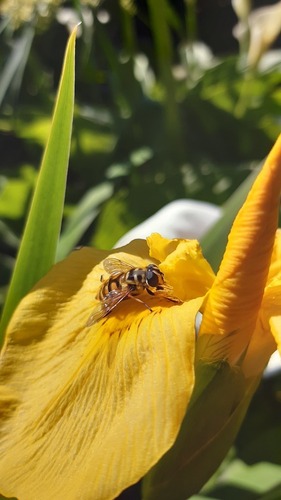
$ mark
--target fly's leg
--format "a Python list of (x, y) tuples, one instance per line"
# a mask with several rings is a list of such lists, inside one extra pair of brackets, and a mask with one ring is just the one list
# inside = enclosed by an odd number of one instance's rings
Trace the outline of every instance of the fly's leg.
[(129, 293), (128, 298), (130, 298), (142, 304), (151, 312), (152, 312), (152, 309), (142, 300), (130, 294)]
[[(162, 297), (172, 302), (177, 303), (182, 303), (181, 299), (174, 297), (170, 295), (166, 295), (165, 293), (169, 293), (169, 289), (167, 292), (166, 289), (168, 287), (162, 288), (161, 285), (158, 287), (157, 288), (157, 292), (163, 293)], [(147, 293), (154, 296), (157, 295), (148, 288), (146, 288)]]

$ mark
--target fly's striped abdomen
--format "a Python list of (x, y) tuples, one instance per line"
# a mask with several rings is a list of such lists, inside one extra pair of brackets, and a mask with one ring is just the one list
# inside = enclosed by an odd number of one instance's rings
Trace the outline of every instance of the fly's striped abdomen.
[(98, 300), (104, 300), (105, 298), (110, 292), (115, 291), (122, 291), (123, 289), (128, 287), (128, 285), (126, 282), (126, 277), (125, 273), (121, 273), (119, 274), (113, 275), (109, 277), (109, 279), (104, 282), (101, 287), (97, 296)]

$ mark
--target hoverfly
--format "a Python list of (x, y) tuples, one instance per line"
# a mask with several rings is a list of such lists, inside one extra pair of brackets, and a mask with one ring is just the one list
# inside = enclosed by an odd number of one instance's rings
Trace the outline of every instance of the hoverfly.
[(102, 284), (96, 296), (99, 302), (87, 321), (86, 326), (90, 326), (100, 319), (106, 316), (121, 302), (126, 299), (133, 299), (143, 304), (148, 310), (153, 311), (144, 301), (136, 297), (145, 291), (151, 295), (162, 294), (162, 296), (174, 302), (178, 303), (182, 302), (177, 298), (172, 296), (172, 287), (165, 282), (164, 275), (160, 270), (156, 264), (150, 264), (145, 267), (138, 268), (116, 258), (109, 258), (104, 260), (103, 265), (105, 270), (110, 276), (105, 281), (101, 275)]

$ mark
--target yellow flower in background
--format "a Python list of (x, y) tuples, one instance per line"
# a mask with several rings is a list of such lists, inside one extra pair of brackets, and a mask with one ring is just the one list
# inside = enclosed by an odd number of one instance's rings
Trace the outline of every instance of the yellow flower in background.
[[(184, 498), (197, 491), (214, 471), (231, 445), (268, 360), (276, 345), (280, 347), (281, 259), (280, 232), (276, 233), (281, 185), (281, 135), (268, 158), (233, 226), (223, 261), (216, 278), (195, 241), (166, 239), (156, 234), (110, 252), (85, 248), (77, 251), (54, 267), (21, 302), (10, 323), (1, 359), (0, 378), (0, 490), (2, 494), (28, 500), (39, 499), (111, 499), (145, 475), (143, 492), (146, 500), (154, 498)], [(123, 300), (109, 315), (87, 327), (87, 321), (98, 303), (96, 295), (101, 285), (100, 277), (105, 274), (103, 262), (109, 255), (143, 268), (155, 261), (181, 303), (175, 303), (158, 294), (151, 296), (145, 292), (143, 299), (152, 311), (132, 299)], [(195, 334), (195, 319), (199, 309), (204, 313), (197, 342)]]

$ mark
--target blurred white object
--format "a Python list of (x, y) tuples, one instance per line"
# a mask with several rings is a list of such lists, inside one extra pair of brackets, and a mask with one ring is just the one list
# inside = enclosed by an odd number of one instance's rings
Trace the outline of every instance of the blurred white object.
[(249, 15), (246, 23), (242, 20), (234, 27), (233, 34), (239, 41), (244, 35), (247, 28), (250, 33), (250, 42), (248, 51), (247, 62), (249, 66), (254, 67), (258, 64), (262, 56), (268, 49), (278, 36), (281, 30), (281, 0), (275, 4), (253, 10)]
[(264, 373), (264, 377), (268, 377), (273, 376), (277, 373), (281, 371), (281, 359), (280, 355), (278, 351), (275, 351), (272, 355), (269, 361), (266, 369)]
[(251, 0), (232, 0), (232, 7), (235, 12), (237, 16), (240, 20), (246, 20), (248, 17), (250, 13), (251, 9)]
[(58, 8), (56, 16), (56, 20), (61, 24), (66, 26), (70, 34), (76, 26), (78, 27), (77, 32), (77, 37), (80, 37), (82, 34), (82, 27), (81, 22), (83, 22), (83, 30), (84, 32), (92, 28), (94, 20), (93, 15), (90, 9), (86, 6), (80, 6), (79, 14), (77, 9), (66, 7), (62, 7)]
[(184, 199), (171, 202), (146, 220), (132, 229), (119, 239), (115, 246), (116, 247), (124, 245), (137, 238), (145, 238), (153, 232), (157, 232), (167, 238), (179, 238), (200, 239), (220, 217), (222, 213), (221, 207), (205, 202)]

